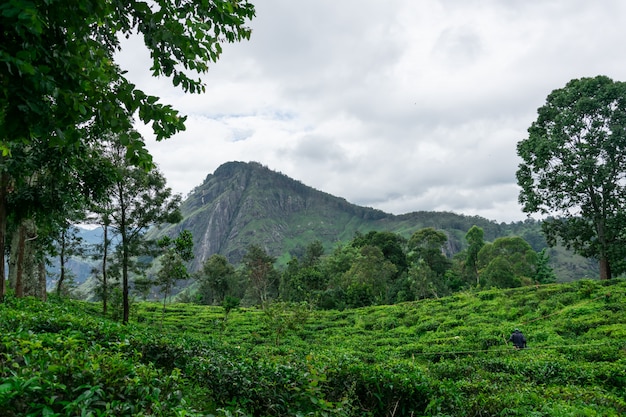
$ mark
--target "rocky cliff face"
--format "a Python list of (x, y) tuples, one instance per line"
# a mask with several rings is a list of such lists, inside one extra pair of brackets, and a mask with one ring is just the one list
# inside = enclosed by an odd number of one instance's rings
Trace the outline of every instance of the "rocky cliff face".
[(257, 163), (229, 162), (219, 167), (213, 174), (209, 174), (203, 183), (192, 191), (181, 207), (184, 219), (180, 224), (165, 229), (162, 233), (175, 234), (184, 229), (190, 230), (194, 236), (195, 256), (192, 270), (196, 269), (210, 256), (215, 253), (223, 254), (233, 263), (239, 262), (250, 244), (259, 244), (272, 255), (279, 257), (291, 248), (307, 244), (315, 240), (322, 240), (329, 244), (342, 238), (346, 232), (351, 237), (361, 226), (391, 216), (377, 210), (353, 205), (344, 200), (313, 189), (280, 173), (275, 172)]

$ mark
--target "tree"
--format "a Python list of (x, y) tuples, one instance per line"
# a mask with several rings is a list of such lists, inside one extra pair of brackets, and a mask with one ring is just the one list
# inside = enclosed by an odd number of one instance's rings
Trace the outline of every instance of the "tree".
[(243, 261), (249, 282), (254, 293), (255, 298), (265, 306), (271, 295), (275, 293), (278, 282), (278, 275), (274, 267), (275, 258), (269, 255), (262, 247), (253, 244), (249, 246), (247, 253), (243, 256)]
[(281, 275), (280, 290), (280, 296), (283, 301), (297, 301), (295, 302), (307, 301), (313, 304), (319, 296), (320, 291), (326, 288), (327, 278), (322, 271), (322, 257), (324, 249), (322, 244), (318, 239), (304, 248), (302, 258), (293, 257), (287, 264), (287, 266)]
[(439, 298), (442, 285), (441, 277), (438, 276), (422, 259), (412, 264), (408, 271), (408, 281), (410, 284), (410, 288), (418, 299), (428, 298), (432, 297)]
[(195, 275), (200, 284), (200, 293), (203, 298), (208, 297), (210, 291), (212, 299), (203, 299), (207, 304), (214, 303), (219, 304), (223, 302), (229, 289), (230, 283), (235, 274), (235, 268), (230, 264), (225, 256), (218, 254), (213, 254), (204, 262), (200, 271)]
[(95, 253), (91, 255), (93, 259), (97, 260), (101, 259), (100, 270), (94, 268), (94, 273), (96, 277), (100, 279), (99, 296), (103, 303), (103, 315), (107, 315), (109, 293), (108, 264), (112, 244), (113, 244), (111, 233), (111, 217), (113, 210), (113, 203), (112, 199), (104, 199), (98, 204), (92, 204), (91, 207), (93, 214), (89, 221), (100, 226), (103, 230), (102, 243), (95, 245)]
[(56, 290), (58, 297), (62, 295), (63, 286), (67, 275), (66, 266), (69, 259), (73, 256), (81, 256), (84, 252), (82, 245), (83, 241), (82, 237), (78, 236), (78, 228), (67, 223), (65, 227), (61, 228), (56, 238), (56, 243), (59, 260), (59, 267), (60, 271)]
[(163, 294), (163, 312), (165, 315), (165, 307), (167, 298), (177, 281), (189, 278), (189, 274), (185, 263), (190, 261), (194, 258), (193, 249), (193, 237), (191, 231), (184, 230), (173, 240), (167, 236), (160, 239), (157, 243), (160, 248), (165, 251), (161, 259), (161, 267), (157, 274), (157, 284), (161, 286), (161, 290)]
[(479, 280), (478, 268), (477, 264), (478, 254), (484, 245), (484, 234), (483, 229), (474, 225), (469, 230), (465, 236), (468, 245), (465, 265), (475, 279), (478, 286)]
[(310, 267), (318, 265), (322, 256), (324, 253), (324, 248), (322, 242), (318, 240), (315, 240), (308, 245), (305, 249), (304, 258), (303, 256), (302, 263), (304, 267)]
[(423, 260), (427, 266), (439, 276), (443, 277), (446, 271), (451, 266), (451, 262), (443, 253), (444, 247), (448, 239), (445, 233), (429, 227), (418, 230), (412, 235), (408, 243), (408, 248), (410, 252), (409, 258), (414, 262)]
[(342, 283), (348, 298), (348, 303), (350, 307), (360, 307), (373, 304), (382, 304), (389, 301), (390, 297), (387, 293), (391, 281), (397, 271), (396, 266), (390, 261), (386, 259), (382, 251), (378, 246), (366, 245), (359, 249), (359, 254), (354, 260), (350, 269), (343, 274)]
[(489, 262), (481, 272), (482, 280), (487, 287), (506, 288), (512, 288), (519, 287), (523, 284), (520, 278), (516, 273), (510, 261), (505, 256), (497, 256)]
[[(224, 43), (248, 39), (252, 31), (244, 25), (255, 15), (254, 7), (245, 0), (189, 0), (184, 2), (171, 0), (117, 2), (94, 0), (68, 2), (53, 0), (13, 1), (0, 2), (0, 30), (3, 38), (0, 44), (0, 276), (4, 277), (4, 260), (9, 200), (17, 182), (30, 177), (32, 170), (15, 156), (19, 150), (47, 149), (59, 151), (65, 149), (84, 150), (85, 139), (106, 131), (116, 134), (130, 161), (144, 168), (149, 168), (154, 164), (140, 135), (132, 129), (135, 116), (145, 124), (151, 124), (157, 140), (166, 139), (184, 128), (185, 118), (170, 106), (160, 103), (158, 97), (144, 93), (126, 79), (123, 71), (115, 62), (115, 54), (121, 49), (120, 40), (135, 33), (142, 35), (152, 59), (151, 75), (170, 77), (174, 85), (190, 93), (205, 91), (201, 79), (193, 79), (189, 74), (206, 73), (210, 63), (218, 61)], [(0, 280), (0, 298), (5, 294), (4, 280)]]
[[(13, 236), (10, 242), (11, 250), (15, 255), (9, 264), (10, 268), (11, 283), (19, 296), (33, 295), (41, 298), (45, 297), (45, 284), (43, 290), (31, 291), (42, 287), (29, 284), (24, 286), (23, 280), (32, 278), (34, 274), (24, 274), (25, 271), (44, 261), (47, 255), (56, 256), (53, 242), (67, 225), (82, 220), (87, 201), (98, 200), (109, 184), (107, 166), (100, 154), (99, 147), (90, 142), (78, 147), (56, 149), (51, 147), (44, 141), (34, 139), (31, 146), (15, 148), (11, 158), (6, 160), (3, 166), (11, 176), (10, 192), (6, 194), (3, 201), (7, 214), (0, 222), (0, 246), (4, 247), (6, 238)], [(46, 274), (38, 274), (45, 279)]]
[(538, 117), (528, 130), (528, 137), (517, 144), (517, 153), (523, 160), (517, 172), (517, 181), (521, 188), (519, 199), (525, 212), (552, 216), (544, 222), (543, 228), (549, 245), (554, 246), (560, 239), (566, 246), (582, 256), (598, 259), (600, 264), (600, 279), (609, 279), (614, 274), (626, 271), (626, 158), (626, 83), (613, 81), (605, 76), (571, 80), (564, 88), (555, 90), (547, 97), (546, 104), (538, 109)]
[(139, 90), (124, 77), (125, 72), (115, 63), (115, 53), (121, 49), (121, 38), (140, 33), (152, 59), (151, 75), (170, 77), (174, 85), (192, 93), (204, 91), (204, 84), (189, 75), (208, 72), (209, 63), (219, 60), (223, 43), (248, 39), (252, 31), (244, 25), (255, 15), (254, 7), (245, 0), (191, 0), (183, 2), (171, 0), (119, 2), (88, 0), (75, 3), (36, 0), (32, 1), (7, 1), (0, 4), (0, 24), (3, 41), (0, 45), (0, 93), (0, 148), (5, 156), (11, 155), (12, 147), (21, 142), (29, 144), (32, 137), (48, 138), (52, 144), (59, 146), (73, 145), (82, 141), (81, 131), (86, 125), (95, 124), (103, 130), (117, 133), (131, 155), (144, 163), (149, 163), (149, 156), (139, 135), (132, 131), (132, 117), (136, 114), (143, 123), (151, 123), (157, 139), (164, 139), (184, 128), (183, 120), (173, 108), (159, 103), (158, 97), (150, 96)]
[(352, 245), (359, 248), (368, 245), (376, 246), (381, 250), (385, 258), (386, 259), (395, 265), (397, 271), (396, 273), (396, 277), (405, 272), (408, 266), (408, 263), (405, 251), (406, 239), (399, 235), (388, 231), (371, 231), (364, 235), (358, 235), (352, 240)]
[(182, 218), (178, 210), (180, 199), (179, 195), (172, 196), (172, 190), (166, 186), (166, 181), (157, 169), (149, 171), (130, 165), (121, 153), (119, 147), (111, 151), (111, 158), (118, 170), (117, 181), (110, 190), (106, 213), (112, 230), (119, 236), (120, 240), (117, 251), (119, 257), (122, 280), (123, 312), (123, 323), (127, 323), (129, 318), (129, 272), (131, 271), (134, 257), (147, 252), (143, 238), (146, 231), (151, 226), (163, 223), (177, 223)]
[(549, 256), (546, 251), (546, 247), (537, 254), (537, 261), (535, 275), (535, 279), (538, 283), (543, 284), (553, 283), (556, 282), (556, 276), (552, 268), (549, 264)]
[(527, 242), (519, 236), (497, 238), (494, 242), (485, 244), (478, 254), (477, 259), (477, 266), (479, 270), (480, 280), (487, 286), (494, 286), (500, 288), (520, 287), (525, 280), (528, 284), (535, 278), (537, 265), (537, 254)]

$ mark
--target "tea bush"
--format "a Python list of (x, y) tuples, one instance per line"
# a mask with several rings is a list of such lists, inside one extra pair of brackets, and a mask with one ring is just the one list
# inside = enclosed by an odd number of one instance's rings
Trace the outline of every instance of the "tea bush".
[[(161, 306), (153, 303), (137, 303), (135, 322), (124, 326), (99, 316), (97, 304), (57, 300), (47, 302), (9, 297), (0, 308), (0, 403), (3, 416), (107, 416), (111, 415), (162, 416), (484, 416), (614, 416), (626, 414), (626, 308), (626, 284), (623, 279), (462, 293), (439, 300), (427, 300), (338, 311), (315, 311), (288, 331), (276, 327), (262, 310), (251, 308), (231, 310), (225, 322), (223, 308), (180, 304), (168, 305), (161, 324)], [(506, 341), (513, 328), (520, 327), (528, 338), (528, 349), (516, 350)], [(275, 343), (278, 328), (280, 344)]]

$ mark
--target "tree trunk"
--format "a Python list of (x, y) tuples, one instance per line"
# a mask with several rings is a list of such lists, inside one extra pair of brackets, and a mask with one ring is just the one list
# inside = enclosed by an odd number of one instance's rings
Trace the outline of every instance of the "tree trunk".
[(606, 280), (611, 279), (611, 273), (609, 260), (607, 254), (607, 238), (605, 232), (605, 225), (603, 220), (596, 220), (596, 231), (598, 236), (598, 240), (600, 247), (599, 252), (599, 258), (600, 280)]
[(5, 259), (7, 216), (7, 206), (8, 180), (8, 175), (3, 172), (0, 176), (0, 302), (4, 302), (4, 297), (6, 293), (6, 280)]
[(611, 273), (609, 261), (604, 255), (599, 261), (600, 277), (601, 280), (606, 280), (611, 279)]
[(32, 219), (24, 219), (20, 223), (11, 240), (11, 254), (9, 259), (10, 267), (9, 279), (10, 285), (14, 288), (16, 297), (34, 296), (41, 299), (45, 298), (40, 289), (39, 275), (38, 270), (40, 261), (38, 256), (37, 233), (37, 227), (35, 223)]
[(122, 277), (123, 285), (122, 283), (123, 303), (123, 318), (122, 323), (127, 324), (129, 320), (129, 284), (128, 280), (129, 252), (129, 237), (126, 228), (125, 208), (122, 201), (121, 219), (120, 224), (122, 251)]
[(127, 239), (125, 231), (122, 231), (122, 267), (123, 289), (123, 319), (122, 323), (127, 324), (129, 320), (129, 293), (128, 270), (128, 266), (129, 260), (128, 251), (129, 253)]
[(18, 239), (17, 248), (15, 281), (14, 280), (15, 296), (18, 297), (24, 297), (23, 282), (23, 271), (24, 267), (25, 247), (25, 228), (22, 222), (18, 228), (17, 232), (18, 234)]
[(65, 277), (65, 258), (66, 234), (66, 230), (61, 230), (60, 249), (60, 270), (59, 279), (57, 283), (57, 296), (61, 296), (62, 289), (62, 285), (64, 281)]
[(102, 273), (102, 285), (103, 287), (102, 291), (103, 311), (103, 315), (106, 316), (107, 312), (108, 285), (107, 280), (107, 267), (108, 245), (108, 226), (106, 223), (103, 228), (103, 250)]
[(39, 293), (40, 293), (39, 297), (42, 301), (46, 301), (47, 299), (46, 275), (45, 260), (41, 259), (39, 263)]

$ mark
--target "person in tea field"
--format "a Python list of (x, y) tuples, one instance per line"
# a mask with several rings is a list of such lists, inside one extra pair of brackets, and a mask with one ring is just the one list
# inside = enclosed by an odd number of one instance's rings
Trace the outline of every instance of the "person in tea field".
[(517, 327), (511, 335), (508, 341), (513, 343), (516, 349), (521, 349), (526, 348), (526, 339), (522, 332), (521, 332)]

